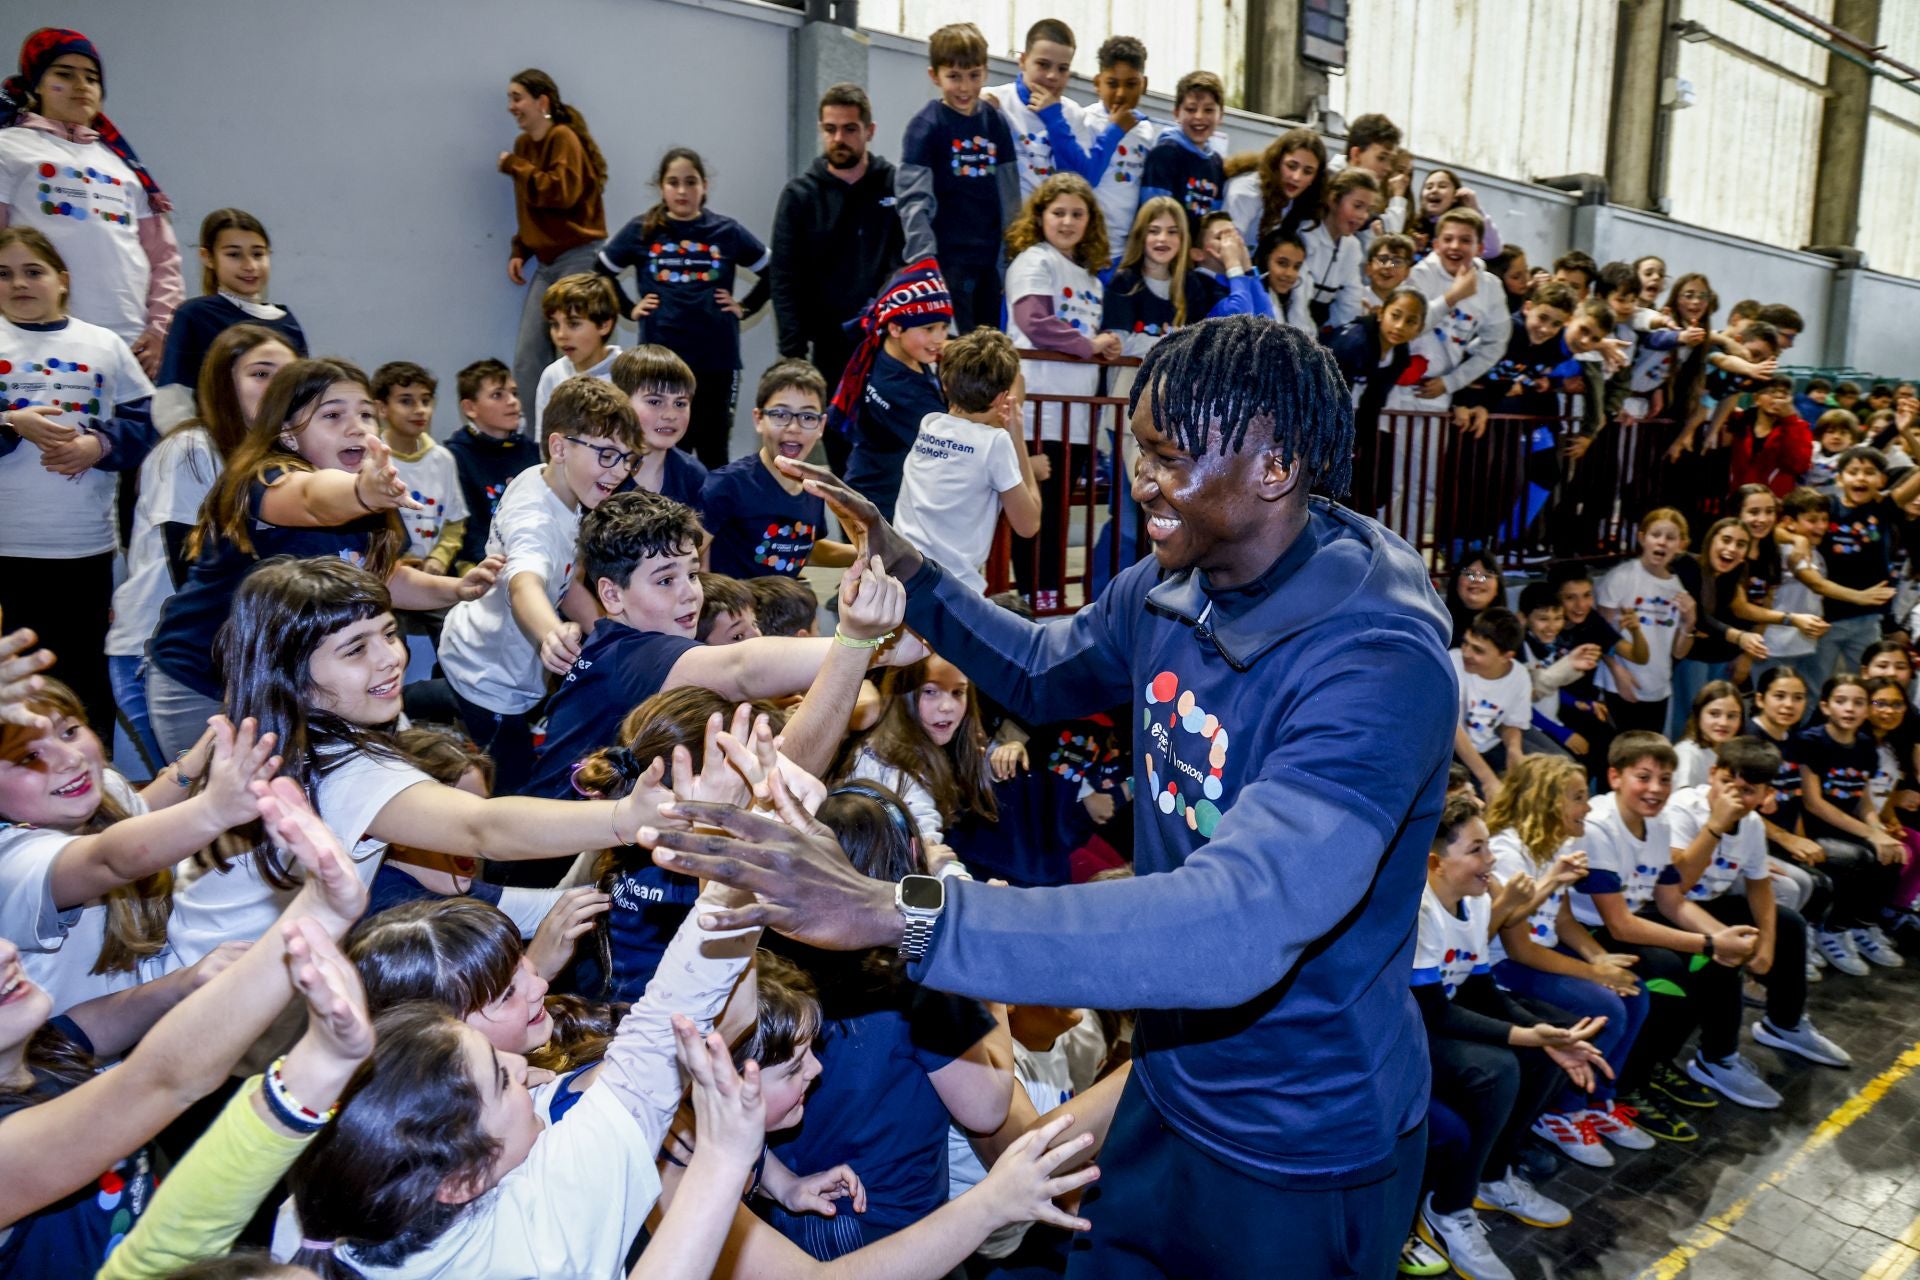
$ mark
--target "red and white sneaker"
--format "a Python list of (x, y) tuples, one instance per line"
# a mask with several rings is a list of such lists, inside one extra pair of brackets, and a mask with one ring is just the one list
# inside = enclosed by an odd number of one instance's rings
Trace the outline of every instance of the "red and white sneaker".
[(1635, 1109), (1616, 1100), (1606, 1108), (1592, 1108), (1582, 1114), (1590, 1118), (1601, 1137), (1617, 1146), (1632, 1150), (1650, 1150), (1657, 1144), (1654, 1137), (1640, 1129), (1634, 1121), (1638, 1113)]
[(1606, 1168), (1614, 1165), (1614, 1158), (1603, 1142), (1595, 1120), (1596, 1112), (1585, 1110), (1571, 1113), (1545, 1113), (1532, 1125), (1532, 1133), (1554, 1144), (1567, 1158), (1589, 1167)]

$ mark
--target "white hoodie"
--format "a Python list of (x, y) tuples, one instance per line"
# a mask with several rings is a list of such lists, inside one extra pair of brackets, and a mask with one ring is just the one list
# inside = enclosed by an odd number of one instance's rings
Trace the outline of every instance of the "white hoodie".
[(1436, 255), (1431, 253), (1413, 267), (1406, 282), (1429, 300), (1428, 329), (1442, 339), (1442, 363), (1429, 374), (1440, 376), (1450, 394), (1459, 392), (1488, 372), (1504, 356), (1510, 339), (1512, 320), (1505, 288), (1495, 276), (1481, 268), (1477, 271), (1478, 283), (1474, 293), (1449, 309), (1443, 299), (1455, 281)]

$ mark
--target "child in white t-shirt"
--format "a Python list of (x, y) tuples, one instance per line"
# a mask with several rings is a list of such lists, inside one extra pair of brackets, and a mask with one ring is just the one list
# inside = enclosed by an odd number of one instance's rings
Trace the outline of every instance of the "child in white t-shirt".
[(1042, 504), (1039, 483), (1021, 426), (1024, 391), (1020, 360), (1009, 337), (997, 331), (983, 328), (947, 344), (939, 368), (949, 404), (948, 413), (927, 415), (906, 461), (894, 523), (903, 536), (950, 573), (977, 590), (985, 590), (980, 567), (990, 549), (999, 514), (1004, 509), (1014, 533), (1029, 538), (1040, 530)]
[(1626, 611), (1636, 614), (1648, 647), (1647, 662), (1635, 663), (1615, 653), (1605, 655), (1600, 684), (1608, 692), (1614, 726), (1620, 730), (1644, 729), (1657, 732), (1664, 727), (1672, 682), (1672, 663), (1691, 649), (1697, 604), (1671, 567), (1687, 545), (1689, 534), (1685, 517), (1672, 508), (1658, 508), (1648, 513), (1639, 524), (1640, 548), (1639, 558), (1616, 565), (1597, 583), (1596, 600), (1606, 621), (1618, 629)]
[(441, 666), (471, 737), (496, 763), (496, 788), (503, 794), (516, 794), (529, 777), (533, 758), (529, 714), (544, 698), (547, 670), (564, 676), (579, 655), (584, 630), (598, 614), (589, 592), (574, 582), (574, 551), (582, 510), (596, 507), (629, 477), (643, 448), (637, 420), (629, 402), (610, 382), (581, 376), (563, 382), (546, 409), (548, 463), (523, 471), (510, 482), (494, 513), (487, 551), (507, 558), (502, 582), (486, 596), (459, 604), (447, 616), (439, 648)]
[(450, 573), (464, 540), (468, 511), (453, 454), (434, 440), (431, 431), (437, 381), (423, 366), (400, 360), (382, 365), (375, 373), (371, 389), (384, 440), (391, 451), (392, 464), (418, 506), (401, 516), (409, 539), (407, 555), (420, 559), (421, 571), (441, 577)]
[(1516, 658), (1524, 642), (1524, 631), (1518, 617), (1508, 609), (1496, 607), (1483, 610), (1472, 622), (1460, 648), (1450, 652), (1460, 687), (1460, 717), (1455, 736), (1455, 755), (1469, 769), (1483, 795), (1490, 800), (1499, 792), (1502, 775), (1525, 756), (1521, 737), (1531, 723), (1533, 696), (1531, 676)]
[(612, 364), (622, 349), (608, 342), (619, 314), (619, 299), (612, 279), (592, 271), (563, 277), (548, 288), (542, 300), (550, 338), (560, 355), (542, 372), (536, 390), (532, 415), (536, 439), (551, 433), (543, 420), (554, 392), (567, 379), (581, 375), (610, 381)]

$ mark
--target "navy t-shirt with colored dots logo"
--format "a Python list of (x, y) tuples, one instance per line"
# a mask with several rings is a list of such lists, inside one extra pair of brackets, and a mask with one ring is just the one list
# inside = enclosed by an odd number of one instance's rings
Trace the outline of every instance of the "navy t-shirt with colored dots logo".
[(741, 266), (756, 272), (765, 270), (770, 253), (747, 228), (725, 215), (703, 209), (697, 218), (685, 221), (669, 219), (655, 233), (647, 233), (644, 215), (634, 218), (606, 245), (600, 256), (604, 266), (616, 273), (631, 265), (636, 271), (636, 298), (655, 293), (661, 299), (657, 308), (640, 321), (641, 341), (669, 347), (695, 371), (740, 369), (739, 319), (714, 300), (717, 289), (736, 293), (736, 269)]
[(804, 567), (825, 520), (825, 501), (807, 493), (790, 494), (756, 452), (710, 472), (700, 499), (706, 526), (714, 537), (708, 562), (712, 571), (741, 579), (763, 576), (797, 576)]
[(909, 121), (902, 141), (902, 164), (923, 167), (931, 174), (935, 204), (931, 222), (941, 264), (951, 278), (957, 267), (993, 263), (1000, 257), (1004, 228), (998, 183), (999, 166), (1018, 164), (1013, 134), (1002, 112), (986, 102), (965, 116), (934, 98)]
[[(15, 1280), (41, 1280), (93, 1274), (125, 1237), (151, 1200), (157, 1185), (147, 1147), (142, 1146), (69, 1196), (0, 1229), (0, 1274)], [(37, 1068), (31, 1089), (0, 1102), (0, 1121), (13, 1113), (63, 1095), (74, 1087)], [(47, 1029), (59, 1031), (89, 1053), (92, 1045), (77, 1025), (63, 1016), (50, 1020)]]
[[(1860, 804), (1878, 767), (1878, 752), (1870, 738), (1863, 734), (1847, 745), (1835, 741), (1825, 724), (1804, 730), (1793, 738), (1793, 752), (1798, 763), (1812, 772), (1820, 784), (1821, 798), (1850, 816), (1857, 816)], [(1862, 843), (1860, 836), (1825, 821), (1808, 809), (1802, 809), (1804, 833), (1812, 839), (1830, 838)]]
[(1220, 207), (1226, 180), (1223, 159), (1216, 153), (1196, 151), (1178, 130), (1167, 130), (1147, 155), (1142, 174), (1143, 193), (1165, 191), (1181, 202), (1191, 217), (1197, 219)]

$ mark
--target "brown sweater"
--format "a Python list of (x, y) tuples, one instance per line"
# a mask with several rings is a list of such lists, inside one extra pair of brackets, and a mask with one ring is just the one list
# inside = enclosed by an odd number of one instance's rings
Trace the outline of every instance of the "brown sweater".
[(565, 125), (554, 125), (539, 143), (523, 133), (516, 138), (511, 154), (500, 162), (500, 171), (514, 178), (517, 222), (512, 248), (514, 257), (550, 262), (563, 252), (607, 236), (601, 184), (592, 174), (586, 151), (575, 131)]

